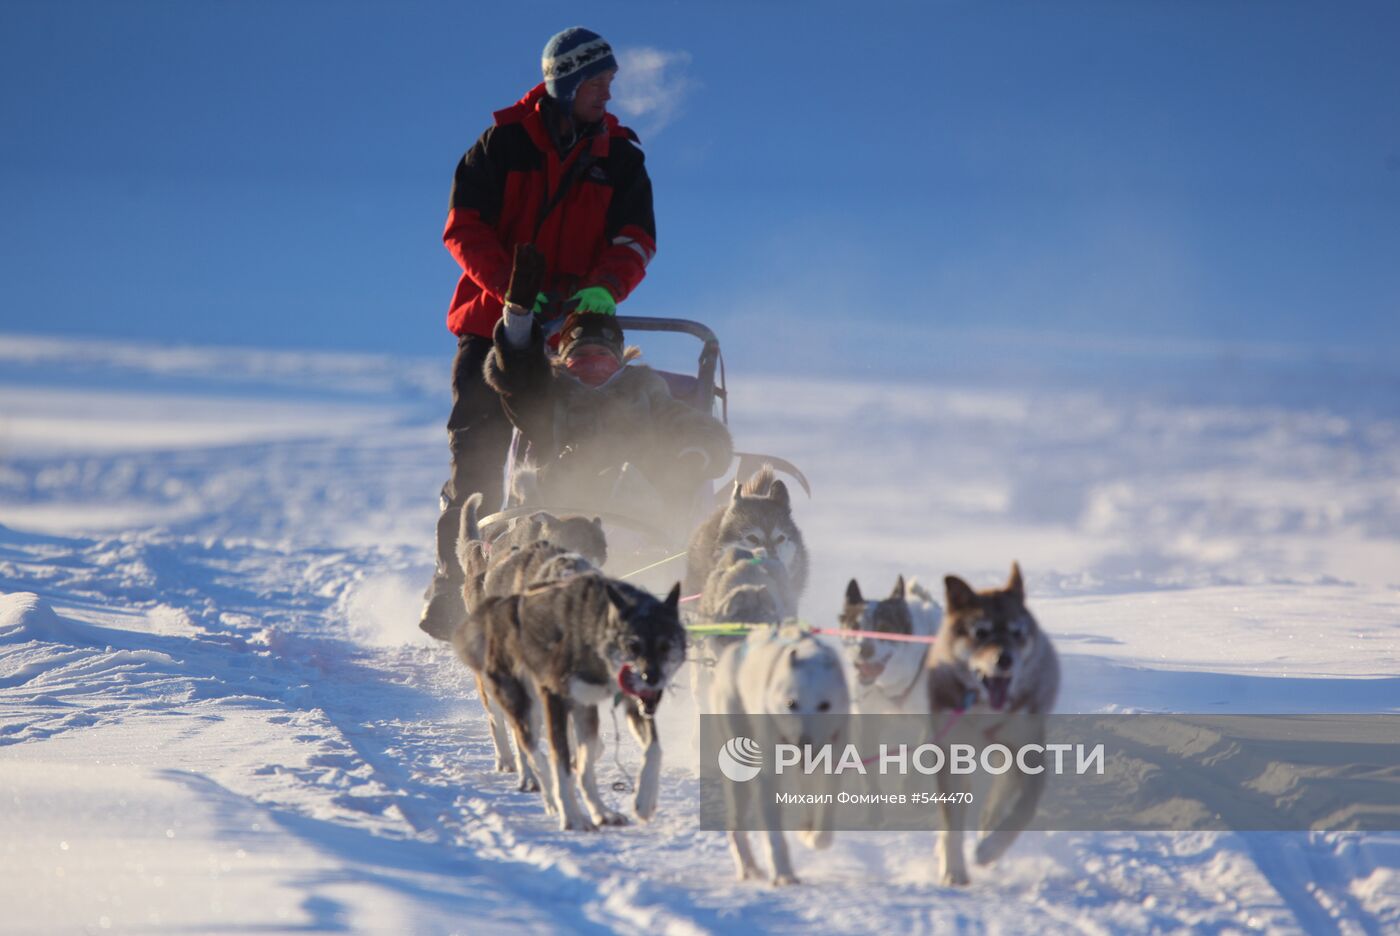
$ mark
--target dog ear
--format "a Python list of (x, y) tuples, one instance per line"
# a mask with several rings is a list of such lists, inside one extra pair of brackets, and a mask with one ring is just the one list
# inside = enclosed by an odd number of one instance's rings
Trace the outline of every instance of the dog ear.
[(597, 527), (601, 533), (603, 529), (603, 522), (601, 517), (595, 516), (592, 520), (593, 525)]
[(740, 479), (736, 477), (733, 485), (730, 504), (738, 503), (741, 497), (742, 487), (742, 483)]
[(1021, 573), (1018, 562), (1013, 561), (1010, 576), (1005, 590), (1011, 592), (1018, 602), (1024, 602), (1024, 588)]
[(901, 573), (898, 577), (892, 592), (889, 598), (896, 599), (904, 599), (906, 587), (904, 578)]
[(626, 613), (632, 605), (627, 596), (612, 581), (606, 581), (605, 586), (606, 592), (610, 602), (620, 612)]
[(770, 486), (768, 494), (769, 498), (784, 508), (790, 508), (790, 496), (786, 486), (781, 480), (774, 480)]
[(670, 610), (675, 611), (678, 609), (681, 588), (681, 584), (678, 580), (673, 587), (664, 602)]
[(864, 600), (859, 587), (857, 580), (853, 577), (848, 584), (845, 597), (847, 604), (864, 604)]
[(966, 609), (974, 606), (976, 597), (975, 593), (967, 583), (957, 576), (950, 575), (945, 577), (945, 591), (948, 607), (950, 612)]

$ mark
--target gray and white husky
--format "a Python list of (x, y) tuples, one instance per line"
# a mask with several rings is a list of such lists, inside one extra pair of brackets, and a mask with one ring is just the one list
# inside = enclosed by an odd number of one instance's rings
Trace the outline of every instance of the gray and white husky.
[(583, 556), (547, 542), (537, 541), (522, 549), (504, 549), (483, 539), (477, 516), (482, 496), (478, 493), (469, 497), (462, 508), (457, 553), (464, 575), (464, 601), (469, 617), (455, 628), (449, 638), (456, 654), (472, 671), (476, 679), (479, 698), (486, 714), (495, 755), (495, 769), (501, 772), (520, 772), (520, 789), (529, 791), (538, 790), (538, 781), (529, 764), (517, 753), (512, 761), (506, 714), (487, 690), (484, 680), (486, 641), (484, 630), (469, 625), (470, 619), (487, 597), (515, 594), (536, 583), (557, 581), (572, 575), (596, 571), (593, 565)]
[[(856, 702), (861, 714), (924, 714), (928, 713), (927, 663), (931, 650), (930, 643), (861, 638), (852, 645)], [(906, 581), (901, 574), (887, 599), (866, 601), (855, 578), (849, 582), (840, 619), (842, 629), (886, 633), (894, 635), (932, 637), (938, 630), (943, 612), (929, 592), (915, 580)]]
[(688, 595), (700, 592), (705, 586), (717, 562), (726, 549), (736, 547), (751, 551), (764, 550), (767, 556), (777, 559), (785, 567), (794, 611), (806, 586), (808, 574), (808, 557), (802, 536), (793, 519), (789, 493), (785, 484), (776, 478), (771, 465), (765, 465), (746, 482), (735, 481), (729, 501), (718, 507), (694, 532), (689, 542), (684, 586)]
[(704, 620), (744, 623), (779, 623), (796, 616), (796, 602), (787, 571), (783, 564), (761, 548), (754, 550), (731, 546), (724, 549), (714, 562), (699, 599), (698, 615)]
[[(751, 631), (745, 641), (728, 647), (717, 662), (710, 702), (712, 711), (726, 716), (731, 737), (752, 737), (763, 734), (751, 726), (750, 716), (772, 716), (782, 737), (798, 744), (840, 743), (831, 733), (834, 717), (849, 715), (850, 698), (840, 654), (801, 628), (791, 626), (763, 627)], [(728, 806), (733, 816), (743, 816), (751, 805), (749, 798), (754, 795), (765, 821), (772, 884), (797, 884), (784, 836), (778, 824), (774, 791), (769, 777), (762, 773), (757, 784), (726, 783)], [(828, 848), (833, 838), (829, 808), (815, 806), (808, 812), (809, 826), (798, 835), (812, 849)], [(743, 830), (730, 831), (731, 850), (739, 879), (763, 876)]]
[[(597, 705), (609, 702), (619, 690), (626, 700), (629, 725), (645, 751), (634, 804), (637, 817), (650, 820), (657, 806), (662, 752), (653, 717), (672, 676), (685, 660), (686, 636), (678, 618), (679, 583), (664, 601), (625, 583), (592, 573), (534, 586), (519, 595), (486, 598), (467, 626), (484, 632), (485, 681), (491, 695), (509, 719), (520, 756), (544, 782), (547, 808), (559, 817), (561, 828), (589, 830), (626, 820), (604, 804), (597, 790), (595, 767), (602, 750)], [(578, 745), (577, 774), (586, 814), (579, 807), (571, 764), (568, 725), (571, 717)], [(549, 771), (545, 770), (535, 751), (541, 723), (550, 748)]]
[[(989, 734), (1012, 749), (1045, 740), (1045, 717), (1052, 710), (1059, 687), (1059, 665), (1054, 647), (1027, 608), (1019, 564), (1013, 563), (1009, 580), (1002, 588), (976, 592), (958, 576), (945, 577), (946, 618), (930, 656), (928, 687), (932, 728), (949, 742), (985, 746)], [(1044, 786), (1044, 774), (1011, 770), (996, 777), (981, 812), (992, 824), (975, 846), (977, 864), (991, 864), (1006, 851), (1033, 816)], [(943, 883), (960, 886), (969, 882), (963, 851), (963, 831), (970, 813), (965, 805), (946, 804), (941, 807), (945, 826), (939, 850)], [(940, 789), (952, 793), (967, 792), (966, 776), (939, 773)], [(982, 718), (960, 721), (963, 711)]]
[(597, 571), (596, 566), (583, 556), (546, 540), (537, 540), (523, 547), (502, 551), (493, 544), (492, 557), (483, 580), (485, 596), (499, 597), (522, 592), (530, 587), (585, 572)]
[[(716, 560), (699, 598), (696, 614), (699, 621), (731, 624), (776, 625), (796, 616), (796, 602), (785, 567), (761, 548), (754, 551), (733, 546), (723, 549)], [(693, 658), (693, 679), (694, 696), (701, 710), (708, 711), (714, 664), (726, 648), (743, 640), (743, 636), (711, 634), (695, 639)]]
[(507, 551), (512, 548), (522, 548), (539, 541), (549, 542), (565, 550), (580, 554), (600, 570), (607, 561), (607, 542), (601, 518), (573, 515), (560, 517), (545, 511), (538, 511), (526, 517), (517, 518), (506, 533), (492, 542), (493, 551)]

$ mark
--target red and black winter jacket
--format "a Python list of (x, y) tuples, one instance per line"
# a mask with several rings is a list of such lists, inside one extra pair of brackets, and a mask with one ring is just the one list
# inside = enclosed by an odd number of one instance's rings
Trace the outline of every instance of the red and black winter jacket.
[[(651, 187), (637, 137), (609, 113), (593, 135), (583, 136), (562, 159), (554, 145), (540, 107), (550, 106), (541, 83), (514, 106), (495, 113), (493, 123), (457, 166), (443, 243), (463, 268), (446, 320), (452, 333), (490, 337), (501, 314), (516, 243), (533, 242), (545, 255), (549, 272), (544, 291), (566, 298), (584, 286), (605, 286), (619, 303), (640, 283), (656, 247)], [(557, 191), (563, 177), (587, 151), (587, 166), (541, 223), (539, 214)]]

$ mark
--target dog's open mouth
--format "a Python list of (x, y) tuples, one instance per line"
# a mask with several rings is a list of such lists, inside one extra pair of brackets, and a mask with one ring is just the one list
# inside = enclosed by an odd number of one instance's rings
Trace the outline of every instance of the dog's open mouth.
[(662, 692), (660, 688), (649, 685), (645, 680), (634, 672), (629, 664), (622, 667), (618, 675), (618, 684), (621, 691), (625, 694), (637, 698), (642, 705), (643, 711), (648, 715), (653, 715), (662, 696)]
[(983, 678), (982, 682), (988, 696), (988, 701), (991, 708), (998, 711), (1005, 707), (1007, 700), (1011, 679), (1005, 676), (991, 676)]
[(885, 664), (881, 662), (871, 662), (859, 661), (855, 665), (860, 682), (864, 685), (871, 685), (879, 678), (885, 668)]

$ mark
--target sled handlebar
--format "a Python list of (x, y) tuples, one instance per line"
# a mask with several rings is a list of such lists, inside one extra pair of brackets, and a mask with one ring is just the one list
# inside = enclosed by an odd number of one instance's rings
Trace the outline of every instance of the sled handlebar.
[(716, 372), (721, 360), (718, 337), (707, 325), (691, 320), (644, 316), (617, 315), (616, 320), (624, 331), (669, 332), (688, 334), (700, 340), (703, 344), (699, 359), (697, 376), (702, 396), (701, 403), (704, 410), (709, 411), (717, 394), (723, 401), (727, 418), (727, 395), (723, 384), (717, 385), (715, 380)]

